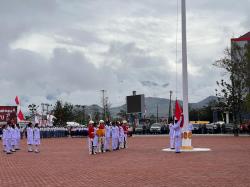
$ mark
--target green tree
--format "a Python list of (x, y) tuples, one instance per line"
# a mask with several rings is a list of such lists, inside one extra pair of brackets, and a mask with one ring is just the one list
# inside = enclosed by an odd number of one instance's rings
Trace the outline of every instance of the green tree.
[(232, 114), (235, 127), (237, 127), (237, 124), (242, 122), (242, 115), (244, 108), (244, 100), (248, 92), (247, 89), (247, 81), (249, 77), (249, 72), (247, 69), (249, 65), (249, 58), (250, 46), (248, 45), (241, 47), (235, 44), (232, 44), (231, 50), (226, 48), (225, 53), (225, 57), (215, 62), (214, 65), (225, 70), (226, 75), (228, 75), (228, 80), (221, 79), (221, 80), (216, 82), (220, 90), (218, 94), (220, 101)]
[(75, 121), (81, 124), (85, 124), (87, 123), (86, 112), (86, 106), (82, 105), (76, 105), (73, 107), (73, 111), (74, 121)]
[(54, 125), (57, 126), (66, 126), (66, 122), (72, 121), (74, 120), (73, 109), (73, 105), (69, 103), (63, 103), (62, 101), (58, 100), (57, 102), (56, 100), (55, 106), (53, 108), (53, 113), (56, 118), (55, 120), (54, 118)]

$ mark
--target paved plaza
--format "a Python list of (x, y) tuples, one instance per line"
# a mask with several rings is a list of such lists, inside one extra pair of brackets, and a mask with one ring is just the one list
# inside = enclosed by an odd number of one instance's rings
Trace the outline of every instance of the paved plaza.
[(172, 152), (166, 152), (160, 151), (169, 144), (168, 136), (136, 136), (129, 139), (129, 149), (95, 155), (89, 155), (87, 149), (87, 138), (69, 138), (47, 139), (42, 140), (41, 152), (38, 154), (26, 152), (26, 147), (25, 140), (22, 140), (22, 150), (12, 155), (0, 154), (0, 186), (3, 187), (58, 187), (67, 186), (71, 187), (86, 186), (185, 186), (250, 186), (250, 137), (216, 136), (197, 136), (193, 137), (193, 146), (198, 147), (212, 148), (211, 152), (197, 152), (176, 154)]

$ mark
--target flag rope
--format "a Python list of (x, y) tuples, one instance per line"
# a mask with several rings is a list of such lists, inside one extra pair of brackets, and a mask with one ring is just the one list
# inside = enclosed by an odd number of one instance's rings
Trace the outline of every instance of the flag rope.
[(179, 3), (178, 1), (180, 0), (177, 0), (176, 13), (176, 53), (175, 60), (176, 70), (175, 74), (176, 72), (176, 78), (175, 76), (176, 80), (175, 81), (176, 85), (175, 83), (176, 86), (175, 91), (176, 95), (176, 99), (177, 101), (178, 89), (178, 77), (177, 72), (178, 66), (177, 68), (178, 60), (178, 32), (179, 16)]

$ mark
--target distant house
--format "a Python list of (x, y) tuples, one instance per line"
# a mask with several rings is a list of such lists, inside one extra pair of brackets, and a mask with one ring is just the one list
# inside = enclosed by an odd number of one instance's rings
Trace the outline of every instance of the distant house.
[(237, 46), (243, 47), (247, 44), (250, 44), (250, 32), (247, 33), (243, 35), (238, 38), (232, 38), (231, 41), (232, 45), (233, 43), (239, 45)]

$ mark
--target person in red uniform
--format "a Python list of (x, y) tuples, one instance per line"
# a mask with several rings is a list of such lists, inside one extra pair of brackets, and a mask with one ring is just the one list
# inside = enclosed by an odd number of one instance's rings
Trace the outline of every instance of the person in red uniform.
[(124, 132), (124, 148), (127, 148), (127, 143), (128, 131), (128, 127), (126, 119), (125, 121), (124, 119), (122, 125)]
[(98, 151), (101, 152), (105, 152), (104, 148), (105, 134), (105, 122), (102, 120), (100, 120), (99, 123), (98, 132), (99, 130), (98, 134), (99, 138), (98, 145)]
[(93, 144), (94, 134), (95, 136), (94, 131), (94, 125), (93, 127), (94, 122), (91, 120), (90, 122), (89, 120), (88, 131), (88, 136), (89, 150), (89, 154), (94, 154), (94, 149)]

